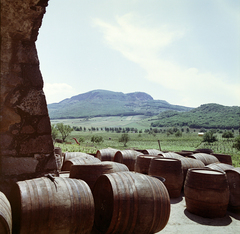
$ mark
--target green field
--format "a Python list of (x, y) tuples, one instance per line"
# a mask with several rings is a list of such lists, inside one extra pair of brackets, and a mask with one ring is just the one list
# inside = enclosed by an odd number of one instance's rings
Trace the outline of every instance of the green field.
[[(74, 131), (68, 136), (66, 140), (69, 143), (55, 143), (55, 146), (61, 147), (63, 152), (82, 152), (95, 154), (97, 150), (109, 147), (121, 150), (124, 149), (159, 149), (158, 140), (160, 141), (161, 151), (168, 151), (194, 150), (198, 148), (210, 148), (216, 153), (228, 154), (232, 156), (233, 165), (236, 167), (240, 167), (240, 152), (233, 148), (233, 140), (227, 140), (222, 138), (220, 133), (216, 133), (218, 141), (210, 145), (202, 142), (202, 137), (199, 137), (197, 129), (190, 129), (189, 134), (185, 131), (183, 132), (182, 137), (176, 137), (175, 134), (167, 135), (167, 133), (158, 133), (154, 134), (144, 133), (144, 129), (149, 127), (146, 121), (142, 121), (140, 116), (136, 116), (132, 117), (104, 117), (94, 118), (87, 120), (86, 119), (56, 120), (52, 121), (52, 125), (60, 122), (72, 126), (79, 126), (86, 127), (87, 131)], [(128, 142), (126, 147), (124, 147), (123, 143), (119, 142), (119, 139), (123, 133), (108, 132), (99, 129), (105, 127), (132, 127), (143, 130), (143, 133), (137, 133), (129, 132), (130, 141)], [(91, 141), (92, 136), (103, 136), (104, 142), (98, 144)], [(84, 139), (80, 146), (75, 143), (73, 136), (77, 139), (82, 138)], [(90, 131), (91, 127), (98, 127), (99, 131)], [(235, 131), (235, 136), (237, 136), (237, 131)], [(58, 138), (61, 138), (60, 133)]]

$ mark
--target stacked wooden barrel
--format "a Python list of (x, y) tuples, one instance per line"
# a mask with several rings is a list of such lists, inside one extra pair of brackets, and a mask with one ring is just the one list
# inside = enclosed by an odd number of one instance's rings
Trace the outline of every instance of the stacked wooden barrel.
[(12, 212), (10, 204), (7, 198), (4, 194), (5, 193), (0, 192), (0, 233), (3, 234), (11, 234), (12, 232)]

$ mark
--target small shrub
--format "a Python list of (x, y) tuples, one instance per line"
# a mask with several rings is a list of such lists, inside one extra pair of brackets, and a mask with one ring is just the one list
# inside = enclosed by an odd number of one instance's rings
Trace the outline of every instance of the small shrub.
[(91, 142), (96, 143), (100, 143), (104, 141), (102, 136), (92, 136), (91, 141)]
[(239, 135), (235, 138), (234, 142), (233, 147), (237, 149), (239, 152), (240, 150), (240, 135)]
[(229, 131), (227, 131), (223, 133), (222, 136), (224, 138), (230, 139), (228, 138), (234, 138), (234, 136), (233, 132)]
[(213, 131), (208, 131), (210, 132), (206, 132), (203, 137), (203, 142), (213, 143), (213, 142), (217, 141), (217, 137), (215, 136)]
[(129, 133), (123, 133), (119, 139), (119, 142), (123, 142), (125, 147), (126, 147), (127, 142), (131, 139), (130, 138), (128, 134)]

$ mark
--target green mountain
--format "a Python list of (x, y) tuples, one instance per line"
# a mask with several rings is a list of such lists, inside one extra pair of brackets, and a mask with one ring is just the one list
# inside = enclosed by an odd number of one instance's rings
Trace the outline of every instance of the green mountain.
[(204, 104), (197, 108), (193, 109), (188, 112), (184, 112), (168, 111), (161, 113), (157, 116), (157, 120), (152, 122), (150, 126), (155, 127), (179, 126), (179, 127), (183, 126), (187, 126), (191, 128), (204, 128), (208, 129), (212, 128), (227, 129), (240, 129), (240, 106), (234, 106), (230, 107), (217, 104)]
[(118, 116), (143, 115), (150, 116), (157, 115), (162, 112), (169, 110), (178, 112), (187, 111), (191, 110), (192, 108), (181, 106), (176, 105), (172, 105), (167, 102), (163, 100), (155, 100), (148, 94), (143, 92), (139, 92), (129, 93), (125, 94), (121, 92), (116, 92), (104, 90), (95, 90), (74, 96), (68, 99), (66, 99), (58, 103), (49, 104), (48, 107), (49, 115), (51, 119), (60, 119), (88, 117), (109, 116)]

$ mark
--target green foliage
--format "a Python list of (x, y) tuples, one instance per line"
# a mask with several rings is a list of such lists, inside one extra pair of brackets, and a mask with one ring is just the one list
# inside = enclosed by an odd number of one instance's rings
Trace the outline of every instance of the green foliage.
[(125, 147), (126, 147), (127, 142), (131, 139), (130, 138), (128, 134), (129, 133), (123, 133), (119, 139), (119, 142), (123, 142)]
[(58, 130), (54, 124), (52, 124), (51, 127), (51, 131), (52, 139), (55, 140), (57, 138), (58, 134)]
[(83, 143), (85, 141), (84, 137), (79, 137), (79, 141), (78, 139), (79, 143)]
[(91, 138), (91, 142), (96, 143), (100, 143), (104, 141), (102, 136), (92, 136)]
[(237, 149), (239, 152), (240, 150), (240, 135), (239, 135), (235, 138), (234, 142), (233, 147)]
[(231, 131), (227, 131), (223, 133), (222, 136), (223, 138), (227, 138), (228, 139), (230, 138), (234, 138), (234, 133)]
[(233, 129), (231, 128), (238, 129), (239, 127), (239, 123), (240, 107), (236, 106), (231, 107), (214, 104), (204, 104), (199, 107), (192, 110), (186, 112), (168, 111), (163, 112), (158, 115), (158, 120), (151, 123), (151, 127), (165, 127), (180, 126), (178, 127), (187, 126), (193, 128), (220, 129)]
[(65, 125), (62, 123), (57, 123), (55, 127), (60, 133), (62, 137), (62, 139), (65, 143), (65, 140), (70, 134), (73, 130), (69, 125)]
[(175, 134), (176, 137), (182, 137), (182, 131), (178, 130)]
[(215, 136), (213, 131), (210, 131), (206, 132), (203, 136), (203, 142), (213, 143), (213, 142), (217, 141), (217, 137)]

